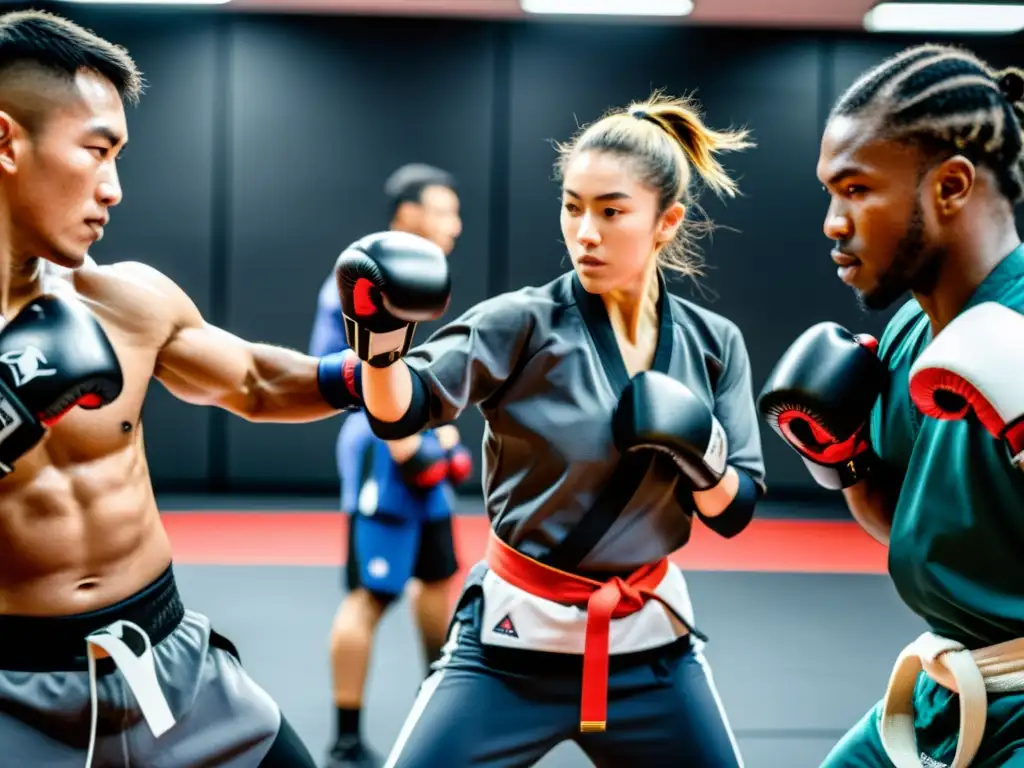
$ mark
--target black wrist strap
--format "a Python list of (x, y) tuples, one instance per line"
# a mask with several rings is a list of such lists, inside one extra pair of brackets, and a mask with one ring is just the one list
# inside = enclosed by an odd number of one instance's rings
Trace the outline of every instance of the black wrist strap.
[(872, 450), (868, 449), (840, 465), (835, 466), (842, 489), (851, 487), (857, 484), (874, 473), (878, 467), (880, 460)]

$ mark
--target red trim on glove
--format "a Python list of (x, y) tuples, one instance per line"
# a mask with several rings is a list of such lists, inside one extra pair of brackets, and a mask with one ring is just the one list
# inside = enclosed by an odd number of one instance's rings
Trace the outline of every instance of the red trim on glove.
[(873, 336), (869, 334), (858, 334), (854, 336), (854, 340), (877, 356), (879, 345), (878, 340)]
[[(994, 438), (1006, 440), (1014, 457), (1024, 450), (1024, 419), (1008, 426), (995, 408), (973, 384), (956, 374), (942, 368), (925, 368), (916, 373), (910, 384), (911, 397), (917, 407), (924, 415), (940, 420), (962, 420), (972, 408), (979, 421)], [(941, 391), (963, 399), (964, 406), (954, 411), (942, 408), (934, 396)]]
[(99, 395), (92, 393), (86, 393), (59, 412), (39, 419), (44, 426), (49, 427), (56, 423), (75, 407), (80, 406), (87, 409), (95, 409), (100, 408), (103, 404), (102, 400)]
[(378, 309), (372, 298), (371, 292), (375, 287), (371, 281), (365, 278), (358, 278), (353, 287), (353, 306), (355, 314), (360, 317), (366, 317), (374, 315)]
[[(797, 410), (783, 411), (778, 417), (779, 428), (791, 444), (813, 460), (828, 464), (835, 464), (847, 461), (863, 452), (868, 446), (860, 430), (847, 440), (840, 441), (823, 426), (809, 417), (805, 412)], [(792, 425), (796, 422), (802, 422), (807, 425), (816, 444), (810, 446), (793, 432)]]
[(96, 409), (102, 407), (102, 401), (99, 395), (93, 393), (89, 393), (84, 395), (77, 401), (77, 405), (83, 408), (90, 409)]
[(1004, 438), (1009, 445), (1012, 456), (1015, 457), (1024, 452), (1024, 418), (1009, 427), (1006, 431)]
[[(972, 407), (979, 420), (992, 435), (999, 437), (1005, 425), (993, 407), (971, 383), (950, 371), (939, 368), (925, 368), (915, 374), (910, 384), (910, 393), (915, 404), (924, 415), (941, 420), (959, 420), (964, 418)], [(962, 399), (965, 404), (956, 410), (945, 410), (936, 400), (935, 396), (940, 390)]]

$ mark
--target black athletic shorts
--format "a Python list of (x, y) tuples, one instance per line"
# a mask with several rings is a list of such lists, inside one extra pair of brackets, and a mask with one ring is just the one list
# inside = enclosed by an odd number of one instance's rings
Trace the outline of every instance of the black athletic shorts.
[(420, 524), (419, 535), (410, 541), (408, 523), (396, 529), (377, 516), (366, 516), (356, 513), (348, 516), (350, 521), (345, 572), (346, 587), (351, 591), (364, 586), (374, 592), (398, 595), (411, 577), (426, 583), (443, 581), (457, 574), (458, 564), (454, 545), (452, 521), (450, 517)]

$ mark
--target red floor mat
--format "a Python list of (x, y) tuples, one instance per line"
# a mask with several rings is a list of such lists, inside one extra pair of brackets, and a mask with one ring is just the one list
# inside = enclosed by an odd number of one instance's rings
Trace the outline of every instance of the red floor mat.
[[(162, 516), (174, 546), (176, 562), (186, 564), (338, 566), (344, 562), (347, 522), (341, 513), (177, 512)], [(695, 525), (692, 541), (672, 558), (686, 570), (819, 573), (886, 574), (886, 551), (854, 523), (845, 521), (756, 520), (739, 537), (725, 540), (700, 525)], [(463, 568), (468, 568), (483, 555), (489, 525), (483, 516), (459, 516), (454, 519), (458, 554)]]

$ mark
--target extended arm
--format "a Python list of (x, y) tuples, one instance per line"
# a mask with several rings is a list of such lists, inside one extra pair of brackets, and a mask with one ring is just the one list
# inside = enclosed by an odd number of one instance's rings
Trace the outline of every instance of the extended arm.
[(167, 313), (169, 334), (158, 353), (154, 375), (175, 397), (193, 404), (217, 406), (251, 421), (282, 422), (308, 422), (333, 416), (340, 410), (326, 401), (323, 392), (319, 358), (273, 345), (249, 342), (206, 322), (191, 300), (169, 279), (151, 269), (144, 277), (161, 299), (161, 312)]
[[(340, 298), (335, 277), (332, 273), (324, 282), (318, 295), (316, 311), (309, 344), (309, 354), (315, 357), (339, 353), (349, 349), (345, 334)], [(387, 447), (393, 460), (403, 467), (404, 472), (412, 482), (426, 471), (426, 475), (437, 474), (429, 471), (431, 465), (437, 460), (424, 454), (422, 437), (417, 434), (411, 436), (387, 442)], [(352, 365), (360, 365), (354, 361)]]
[(361, 370), (363, 400), (375, 433), (386, 439), (397, 439), (430, 428), (455, 421), (466, 408), (487, 401), (510, 379), (525, 351), (535, 321), (530, 308), (513, 295), (502, 295), (482, 302), (437, 331), (423, 344), (415, 348), (403, 359), (385, 368), (376, 368), (362, 363)]
[(510, 293), (484, 301), (434, 334), (425, 344), (409, 351), (417, 321), (439, 317), (448, 306), (449, 290), (446, 256), (437, 247), (419, 237), (393, 232), (372, 235), (353, 244), (340, 256), (336, 268), (343, 316), (349, 340), (360, 359), (361, 395), (372, 429), (383, 440), (396, 440), (414, 435), (426, 428), (452, 422), (468, 405), (479, 404), (493, 396), (513, 373), (524, 351), (532, 330), (530, 306)]

